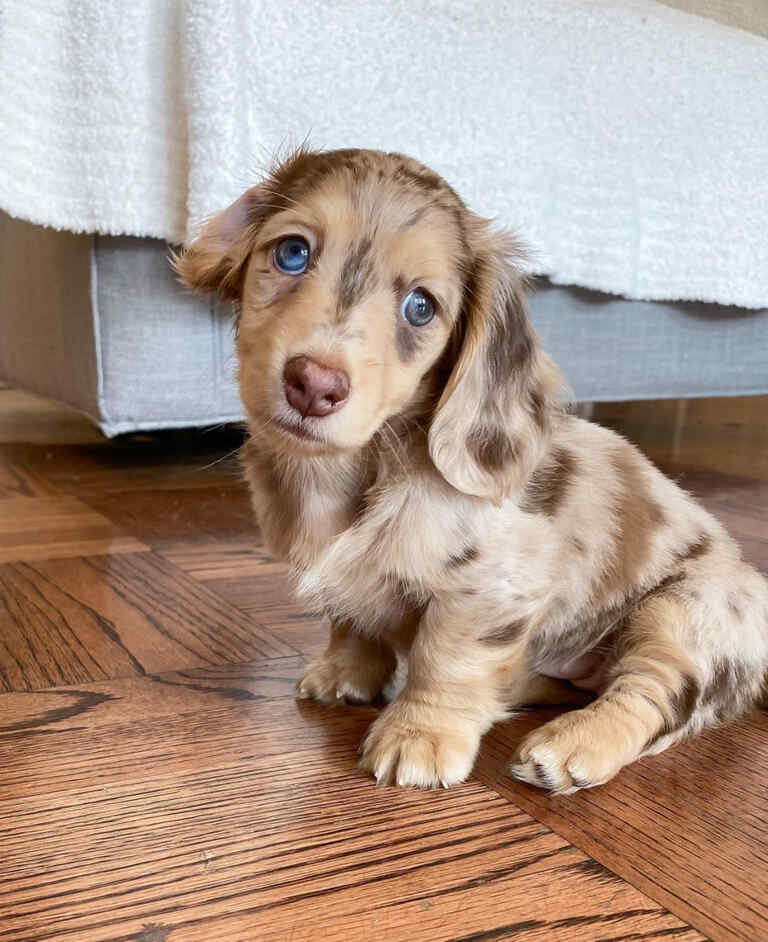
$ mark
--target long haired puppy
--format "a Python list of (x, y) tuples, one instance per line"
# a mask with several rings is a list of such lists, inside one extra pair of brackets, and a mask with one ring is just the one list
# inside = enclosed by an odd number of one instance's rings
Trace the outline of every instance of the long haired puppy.
[(301, 149), (206, 226), (174, 265), (186, 285), (234, 300), (238, 313), (239, 383), (252, 434), (242, 452), (257, 516), (268, 546), (293, 566), (301, 593), (331, 616), (330, 642), (326, 654), (306, 668), (298, 693), (325, 702), (373, 700), (391, 682), (398, 660), (407, 662), (407, 680), (370, 728), (362, 747), (362, 765), (381, 783), (428, 787), (460, 782), (470, 773), (483, 734), (522, 702), (562, 702), (564, 687), (593, 691), (593, 702), (547, 723), (523, 740), (509, 766), (513, 776), (557, 792), (567, 792), (607, 782), (625, 765), (745, 711), (758, 700), (768, 666), (768, 587), (717, 522), (620, 436), (568, 414), (559, 405), (560, 377), (529, 327), (515, 242), (469, 211), (450, 186), (429, 168), (398, 154), (361, 150), (313, 152)]

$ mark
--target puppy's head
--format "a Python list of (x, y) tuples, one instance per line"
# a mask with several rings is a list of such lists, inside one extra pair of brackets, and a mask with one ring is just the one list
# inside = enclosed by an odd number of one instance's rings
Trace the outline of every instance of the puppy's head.
[(498, 500), (521, 482), (539, 458), (548, 429), (557, 385), (556, 372), (539, 352), (525, 314), (521, 278), (515, 265), (515, 247), (508, 237), (490, 232), (485, 221), (471, 213), (445, 181), (421, 164), (397, 154), (351, 150), (316, 153), (300, 150), (206, 225), (175, 266), (183, 281), (193, 289), (215, 291), (237, 303), (241, 393), (252, 429), (277, 450), (297, 455), (332, 454), (361, 448), (394, 414), (421, 412), (429, 422), (429, 448), (433, 462), (450, 484), (467, 493)]

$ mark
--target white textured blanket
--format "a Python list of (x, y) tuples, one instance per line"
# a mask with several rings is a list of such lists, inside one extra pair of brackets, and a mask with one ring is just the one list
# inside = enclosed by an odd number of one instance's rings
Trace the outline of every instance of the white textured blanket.
[(0, 205), (14, 215), (61, 228), (154, 236), (180, 242), (201, 217), (232, 200), (279, 146), (308, 136), (317, 147), (366, 146), (408, 152), (442, 171), (474, 208), (519, 231), (534, 250), (534, 269), (556, 280), (644, 299), (697, 299), (755, 307), (768, 306), (768, 39), (646, 0), (526, 0), (480, 3), (463, 0), (428, 0), (247, 2), (243, 0), (80, 0), (0, 0)]

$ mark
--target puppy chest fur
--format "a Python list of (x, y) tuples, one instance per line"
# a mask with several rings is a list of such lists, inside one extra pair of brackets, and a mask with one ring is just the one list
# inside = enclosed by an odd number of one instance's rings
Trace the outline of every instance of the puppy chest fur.
[(176, 265), (186, 283), (237, 301), (240, 385), (252, 435), (242, 454), (259, 523), (273, 552), (292, 563), (299, 593), (331, 615), (331, 639), (326, 656), (308, 667), (299, 690), (320, 699), (372, 699), (391, 682), (397, 652), (408, 661), (405, 686), (375, 722), (364, 745), (362, 765), (381, 781), (426, 786), (459, 781), (469, 773), (483, 732), (529, 697), (557, 698), (566, 679), (599, 695), (591, 704), (543, 727), (521, 744), (510, 771), (522, 779), (562, 792), (601, 783), (629, 762), (750, 707), (760, 695), (768, 665), (768, 589), (719, 524), (621, 437), (567, 414), (559, 403), (560, 377), (528, 324), (516, 243), (470, 212), (441, 177), (407, 157), (368, 151), (298, 152), (209, 224)]

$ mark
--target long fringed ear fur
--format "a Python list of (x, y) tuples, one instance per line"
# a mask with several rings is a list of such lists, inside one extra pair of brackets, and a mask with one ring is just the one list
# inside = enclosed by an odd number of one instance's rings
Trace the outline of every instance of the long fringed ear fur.
[(183, 285), (197, 292), (216, 292), (225, 300), (240, 301), (244, 273), (258, 227), (260, 209), (265, 199), (264, 186), (260, 185), (251, 188), (226, 209), (208, 220), (182, 254), (171, 253), (170, 262)]
[(511, 492), (521, 489), (546, 449), (562, 381), (554, 364), (540, 349), (526, 313), (523, 278), (515, 263), (522, 255), (511, 236), (490, 233), (485, 222), (476, 219), (477, 245), (465, 285), (464, 306), (457, 327), (461, 333), (460, 346), (453, 367), (432, 419), (429, 434), (429, 451), (433, 462), (445, 479), (460, 491), (498, 503)]

